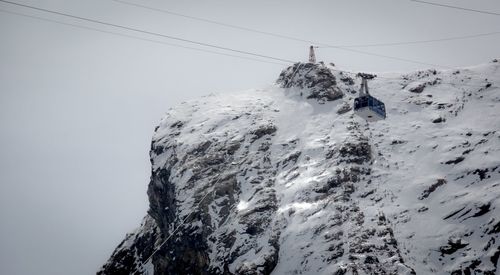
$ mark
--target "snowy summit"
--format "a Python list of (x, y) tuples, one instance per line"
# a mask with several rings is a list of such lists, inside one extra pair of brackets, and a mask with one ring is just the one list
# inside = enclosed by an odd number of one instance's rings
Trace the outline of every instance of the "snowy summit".
[(154, 132), (151, 148), (152, 175), (148, 190), (150, 208), (141, 226), (125, 238), (98, 274), (415, 274), (498, 274), (500, 219), (500, 62), (494, 61), (480, 66), (443, 71), (427, 70), (402, 75), (380, 74), (368, 83), (371, 93), (386, 104), (387, 119), (369, 123), (353, 113), (352, 106), (361, 82), (355, 73), (339, 71), (322, 63), (298, 63), (282, 71), (276, 84), (267, 88), (236, 93), (211, 95), (179, 106), (169, 111)]

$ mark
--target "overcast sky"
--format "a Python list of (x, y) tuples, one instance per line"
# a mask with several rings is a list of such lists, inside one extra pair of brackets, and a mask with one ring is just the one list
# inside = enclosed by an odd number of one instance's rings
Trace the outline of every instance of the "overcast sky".
[[(5, 13), (9, 11), (114, 32), (189, 46), (196, 46), (22, 8), (0, 2), (0, 140), (0, 274), (20, 275), (35, 274), (92, 274), (103, 264), (126, 233), (138, 226), (148, 207), (146, 192), (150, 171), (148, 152), (153, 129), (167, 110), (183, 101), (213, 92), (229, 92), (266, 86), (275, 80), (283, 66), (196, 51)], [(500, 16), (476, 13), (427, 5), (405, 0), (280, 1), (266, 0), (238, 1), (230, 0), (194, 1), (126, 0), (171, 11), (331, 45), (366, 44), (435, 39), (500, 31)], [(304, 61), (307, 57), (309, 44), (230, 28), (125, 5), (109, 0), (12, 0), (26, 4), (149, 31), (290, 60)], [(475, 65), (500, 57), (500, 34), (469, 39), (423, 44), (360, 48), (354, 49), (449, 67)], [(318, 48), (317, 59), (335, 63), (341, 69), (360, 71), (408, 71), (425, 68), (429, 66), (335, 49)], [(496, 0), (457, 0), (438, 2), (500, 13), (500, 2)]]

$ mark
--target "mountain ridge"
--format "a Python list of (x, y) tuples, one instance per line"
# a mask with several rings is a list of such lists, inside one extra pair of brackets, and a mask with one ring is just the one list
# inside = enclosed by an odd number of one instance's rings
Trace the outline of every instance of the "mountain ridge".
[[(498, 244), (499, 222), (498, 212), (500, 188), (500, 115), (497, 110), (500, 104), (498, 61), (470, 68), (444, 71), (427, 70), (396, 76), (380, 76), (369, 82), (371, 93), (386, 103), (388, 118), (369, 125), (350, 111), (359, 83), (354, 73), (338, 71), (332, 65), (298, 63), (282, 71), (276, 84), (264, 89), (230, 94), (206, 96), (199, 100), (184, 103), (168, 112), (155, 130), (151, 147), (152, 176), (148, 189), (150, 208), (140, 228), (127, 236), (98, 274), (140, 274), (142, 263), (164, 242), (144, 268), (150, 274), (468, 274), (495, 274), (500, 253)], [(429, 231), (426, 225), (431, 225), (436, 232)]]

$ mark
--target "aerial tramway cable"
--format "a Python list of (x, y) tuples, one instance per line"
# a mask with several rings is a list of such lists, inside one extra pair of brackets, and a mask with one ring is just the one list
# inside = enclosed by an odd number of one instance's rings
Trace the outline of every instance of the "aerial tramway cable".
[(211, 44), (178, 37), (144, 30), (133, 27), (130, 27), (121, 25), (88, 18), (80, 16), (77, 16), (66, 13), (51, 10), (47, 9), (14, 2), (5, 0), (0, 0), (2, 2), (26, 8), (32, 9), (62, 16), (72, 18), (97, 24), (104, 25), (135, 32), (142, 33), (154, 36), (165, 38), (198, 45), (208, 47), (234, 52), (242, 54), (250, 55), (262, 58), (271, 59), (277, 61), (279, 61), (293, 63), (295, 62), (290, 60), (249, 52)]
[(486, 11), (468, 8), (450, 5), (437, 3), (425, 1), (417, 0), (408, 0), (410, 1), (424, 4), (436, 6), (444, 7), (448, 8), (461, 10), (479, 13), (493, 15), (500, 16), (500, 13)]
[[(289, 40), (298, 42), (302, 42), (310, 44), (319, 45), (328, 44), (320, 42), (292, 36), (280, 34), (275, 32), (264, 31), (239, 25), (231, 24), (219, 21), (194, 16), (180, 13), (160, 8), (145, 5), (123, 0), (109, 0), (111, 1), (126, 5), (132, 6), (176, 16), (198, 21), (202, 22), (245, 31)], [(495, 31), (491, 32), (467, 35), (447, 37), (441, 38), (421, 40), (387, 42), (364, 44), (355, 44), (339, 45), (325, 46), (322, 48), (336, 47), (355, 48), (370, 47), (393, 46), (405, 45), (420, 44), (449, 41), (458, 40), (497, 35), (500, 34), (500, 31)]]
[[(267, 59), (289, 63), (295, 63), (295, 61), (241, 50), (211, 44), (192, 40), (173, 36), (154, 32), (140, 29), (102, 21), (51, 10), (19, 3), (6, 0), (0, 0), (0, 2), (45, 12), (89, 22), (109, 26), (126, 30), (179, 41), (218, 49)], [(406, 62), (411, 63), (436, 67), (441, 67), (451, 69), (452, 67), (444, 65), (435, 64), (380, 54), (353, 49), (343, 46), (330, 45), (323, 43), (316, 43), (313, 41), (267, 32), (260, 31), (256, 30), (209, 20), (197, 18), (201, 20), (209, 21), (212, 23), (222, 24), (233, 27), (241, 28), (250, 31), (258, 32), (263, 34), (272, 35), (304, 42), (312, 43), (320, 46), (323, 48), (334, 48), (357, 53)], [(41, 19), (44, 20), (51, 21), (69, 25), (73, 25), (75, 24), (64, 23), (48, 19)], [(134, 37), (140, 39), (158, 43), (164, 43), (162, 42)], [(129, 2), (119, 0), (112, 0), (112, 1), (131, 4)], [(488, 33), (486, 34), (479, 34), (474, 36), (483, 36), (497, 33)], [(190, 18), (195, 18), (191, 16), (181, 15)], [(185, 47), (178, 45), (172, 45), (170, 46)], [(210, 52), (206, 50), (198, 49), (198, 50)], [(84, 27), (82, 28), (93, 29), (89, 27)], [(122, 35), (120, 34), (109, 32), (113, 34)], [(142, 7), (146, 7), (148, 6), (138, 5)], [(133, 38), (133, 36), (123, 35)], [(245, 58), (243, 57), (233, 56), (239, 58)], [(420, 42), (418, 41), (414, 41), (411, 43)], [(223, 53), (218, 53), (218, 54), (227, 55)], [(449, 39), (451, 38), (445, 38), (442, 40)], [(196, 48), (189, 48), (193, 50)], [(211, 52), (215, 54), (218, 52)]]
[(213, 51), (206, 49), (191, 47), (167, 42), (159, 40), (150, 39), (142, 37), (127, 34), (95, 28), (76, 24), (64, 22), (32, 15), (29, 15), (21, 13), (0, 9), (0, 12), (11, 14), (18, 16), (26, 17), (48, 22), (64, 25), (82, 29), (94, 31), (133, 39), (145, 41), (180, 48), (209, 53), (219, 55), (237, 58), (241, 59), (250, 60), (263, 63), (273, 64), (283, 66), (288, 65), (288, 63), (283, 63), (271, 61), (244, 56), (235, 55), (221, 52)]
[[(101, 32), (116, 35), (158, 43), (164, 44), (166, 45), (211, 53), (262, 62), (285, 65), (274, 61), (279, 61), (293, 64), (297, 62), (291, 60), (240, 50), (187, 39), (159, 33), (102, 21), (94, 19), (69, 14), (29, 5), (5, 0), (0, 0), (1, 2), (22, 7), (44, 12), (72, 18), (97, 24), (104, 25), (126, 30), (179, 41), (222, 50), (273, 60), (273, 62), (242, 56), (238, 56), (225, 53), (173, 44), (161, 41), (143, 38), (130, 35), (113, 32), (75, 24), (62, 22), (56, 20), (48, 19), (30, 15), (20, 14), (15, 12), (2, 10), (1, 11), (42, 20)], [(402, 61), (424, 65), (429, 65), (435, 67), (441, 67), (450, 69), (454, 69), (448, 66), (423, 62), (396, 57), (372, 53), (344, 47), (329, 45), (321, 43), (317, 43), (317, 45), (324, 46), (319, 48), (329, 47), (341, 49), (348, 51), (375, 56)], [(313, 42), (310, 41), (288, 37), (289, 38), (299, 40), (303, 42)], [(112, 0), (118, 2), (126, 2), (124, 1)], [(280, 35), (280, 36), (284, 38), (288, 36)], [(465, 86), (472, 86), (465, 84), (461, 84)], [(262, 32), (268, 34), (275, 34), (271, 33)]]

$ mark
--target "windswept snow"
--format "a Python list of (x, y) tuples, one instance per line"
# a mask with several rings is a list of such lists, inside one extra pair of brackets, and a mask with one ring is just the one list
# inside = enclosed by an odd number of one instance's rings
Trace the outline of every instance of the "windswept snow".
[[(276, 86), (230, 94), (213, 94), (170, 110), (155, 131), (151, 153), (153, 174), (149, 191), (152, 215), (162, 233), (155, 241), (159, 243), (181, 224), (182, 228), (152, 259), (156, 274), (179, 274), (187, 272), (214, 274), (461, 274), (468, 271), (474, 274), (493, 274), (498, 271), (500, 218), (498, 210), (500, 206), (500, 66), (497, 61), (480, 66), (448, 71), (425, 70), (406, 75), (382, 74), (369, 82), (370, 92), (386, 104), (387, 119), (369, 124), (349, 111), (360, 82), (353, 73), (338, 71), (323, 65), (292, 67), (283, 72)], [(119, 261), (118, 253), (132, 247), (128, 244), (117, 249), (107, 266)], [(136, 257), (140, 260), (150, 255), (151, 249)]]

